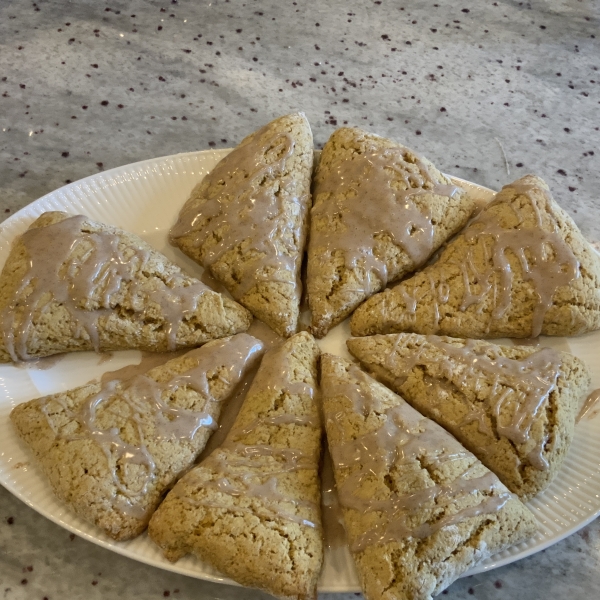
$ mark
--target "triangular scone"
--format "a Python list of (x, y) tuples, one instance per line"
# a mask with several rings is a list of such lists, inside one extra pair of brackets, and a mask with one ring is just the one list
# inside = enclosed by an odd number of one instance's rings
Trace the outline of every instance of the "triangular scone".
[(209, 340), (245, 331), (250, 325), (251, 315), (237, 303), (211, 290), (201, 282), (184, 274), (181, 269), (138, 237), (115, 227), (95, 222), (84, 216), (70, 216), (62, 212), (48, 212), (41, 215), (15, 243), (0, 276), (0, 362), (23, 360), (66, 352), (89, 350), (104, 351), (122, 349), (137, 349), (160, 352), (199, 345)]
[(142, 533), (165, 492), (185, 470), (189, 468), (203, 449), (216, 426), (222, 403), (233, 392), (244, 373), (258, 361), (263, 349), (262, 343), (247, 334), (241, 334), (228, 338), (216, 340), (130, 379), (88, 384), (75, 389), (18, 405), (11, 413), (11, 420), (38, 460), (56, 495), (84, 519), (95, 524), (116, 540), (130, 539)]
[(364, 595), (368, 599), (429, 600), (449, 585), (465, 571), (484, 559), (532, 535), (537, 528), (532, 514), (494, 475), (442, 428), (413, 409), (401, 398), (362, 372), (358, 366), (336, 356), (322, 355), (321, 380), (325, 426), (350, 549), (354, 559)]
[(181, 479), (149, 522), (149, 535), (172, 561), (191, 552), (227, 576), (244, 585), (259, 588), (280, 598), (299, 599), (316, 598), (316, 586), (323, 558), (323, 544), (321, 527), (319, 465), (321, 446), (321, 424), (317, 391), (317, 363), (319, 351), (314, 339), (308, 333), (300, 333), (266, 354), (232, 429), (222, 446)]
[(496, 197), (459, 236), (449, 243), (435, 263), (393, 288), (373, 297), (356, 311), (351, 322), (353, 336), (408, 331), (424, 334), (434, 333), (459, 337), (487, 338), (502, 337), (536, 337), (541, 334), (558, 336), (577, 335), (600, 327), (600, 259), (572, 220), (553, 199), (546, 184), (536, 176), (528, 175), (503, 188)]
[(590, 376), (585, 364), (573, 355), (546, 348), (541, 349), (529, 346), (506, 347), (480, 341), (413, 334), (392, 334), (351, 339), (346, 342), (352, 354), (381, 381), (403, 396), (413, 407), (445, 428), (497, 475), (510, 490), (524, 499), (529, 499), (547, 487), (559, 470), (572, 441), (577, 413), (590, 383)]
[(234, 298), (281, 335), (287, 337), (297, 331), (301, 293), (300, 271), (308, 228), (307, 217), (311, 202), (310, 188), (313, 162), (313, 144), (310, 126), (303, 112), (278, 118), (246, 138), (229, 154), (196, 186), (179, 215), (179, 219), (171, 231), (171, 242), (194, 260), (209, 270), (216, 279), (224, 284)]
[(396, 142), (353, 128), (342, 128), (334, 132), (324, 147), (316, 173), (308, 254), (307, 286), (309, 303), (312, 313), (311, 331), (319, 338), (344, 319), (364, 300), (385, 287), (386, 283), (397, 280), (421, 266), (448, 238), (465, 225), (474, 208), (474, 202), (463, 189), (455, 185), (428, 160)]

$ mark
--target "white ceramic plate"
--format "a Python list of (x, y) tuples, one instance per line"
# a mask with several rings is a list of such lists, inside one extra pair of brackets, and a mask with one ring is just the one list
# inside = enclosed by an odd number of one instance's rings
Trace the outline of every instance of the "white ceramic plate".
[[(69, 185), (47, 195), (17, 213), (0, 226), (0, 264), (4, 264), (12, 241), (43, 211), (63, 210), (73, 214), (83, 213), (94, 219), (122, 227), (138, 234), (194, 275), (199, 276), (202, 269), (167, 244), (167, 232), (192, 188), (228, 151), (223, 150), (190, 153), (149, 160), (100, 173)], [(20, 499), (43, 515), (76, 534), (113, 551), (160, 568), (207, 580), (232, 583), (194, 558), (188, 556), (174, 564), (169, 563), (146, 535), (125, 543), (115, 542), (77, 516), (55, 499), (48, 484), (11, 427), (8, 417), (11, 410), (18, 403), (81, 385), (104, 372), (140, 361), (140, 354), (135, 350), (115, 354), (108, 361), (92, 353), (70, 354), (47, 370), (25, 369), (7, 365), (0, 365), (0, 483)], [(549, 489), (528, 504), (539, 522), (539, 530), (535, 537), (496, 556), (472, 570), (470, 574), (499, 567), (541, 550), (581, 528), (600, 513), (600, 418), (578, 424), (572, 447), (561, 471)], [(358, 582), (347, 548), (339, 547), (327, 551), (319, 588), (323, 592), (359, 591)], [(558, 349), (570, 351), (590, 364), (595, 389), (600, 386), (600, 332), (573, 339), (547, 339), (543, 342)], [(323, 350), (347, 356), (344, 340), (349, 336), (348, 323), (343, 323), (320, 342)], [(459, 180), (483, 204), (494, 194), (491, 190)]]

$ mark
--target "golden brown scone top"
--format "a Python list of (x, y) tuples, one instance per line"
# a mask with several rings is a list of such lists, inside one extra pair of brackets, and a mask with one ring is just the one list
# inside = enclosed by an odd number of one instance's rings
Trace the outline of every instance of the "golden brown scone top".
[(184, 274), (181, 269), (137, 236), (115, 227), (96, 222), (82, 215), (71, 216), (63, 212), (47, 212), (40, 216), (14, 244), (0, 276), (0, 323), (3, 334), (0, 338), (0, 361), (23, 360), (65, 352), (88, 350), (104, 351), (120, 349), (139, 349), (159, 352), (197, 345), (246, 330), (251, 323), (251, 315), (237, 303), (211, 290), (199, 281)]
[(585, 364), (573, 355), (544, 348), (525, 346), (507, 347), (480, 341), (413, 334), (390, 334), (350, 339), (346, 342), (351, 353), (381, 381), (403, 396), (413, 407), (445, 428), (497, 475), (508, 488), (523, 499), (530, 499), (548, 486), (560, 468), (573, 438), (577, 412), (590, 383), (590, 374)]
[(311, 335), (303, 331), (293, 336), (282, 345), (267, 353), (235, 422), (223, 445), (179, 481), (150, 521), (149, 534), (169, 559), (176, 560), (190, 551), (225, 575), (244, 585), (259, 588), (280, 598), (299, 599), (316, 598), (316, 586), (323, 559), (323, 545), (321, 525), (319, 468), (322, 435), (317, 382), (318, 347)]
[(196, 187), (181, 211), (177, 222), (171, 231), (171, 241), (186, 254), (209, 270), (214, 277), (225, 285), (234, 298), (281, 335), (287, 337), (297, 331), (301, 293), (300, 270), (308, 228), (307, 219), (311, 201), (310, 189), (313, 160), (313, 142), (309, 123), (302, 112), (278, 118), (246, 138), (209, 173)]
[(351, 324), (353, 335), (362, 336), (377, 333), (409, 332), (479, 338), (510, 337), (535, 337), (540, 334), (562, 336), (577, 335), (600, 328), (600, 259), (572, 220), (553, 199), (545, 182), (536, 176), (528, 175), (504, 187), (494, 200), (443, 251), (437, 261), (395, 287), (373, 297), (354, 313)]
[(332, 355), (323, 355), (321, 380), (325, 423), (339, 497), (350, 547), (365, 596), (369, 600), (385, 598), (404, 600), (429, 600), (449, 585), (462, 573), (490, 555), (531, 536), (536, 529), (535, 520), (528, 510), (495, 476), (443, 429), (411, 408), (402, 398), (371, 378), (350, 362)]
[(448, 238), (465, 225), (474, 208), (474, 202), (463, 189), (455, 185), (428, 160), (401, 144), (355, 128), (341, 128), (334, 132), (324, 147), (314, 180), (314, 205), (311, 211), (311, 229), (308, 252), (307, 287), (312, 316), (311, 332), (322, 338), (329, 329), (347, 317), (363, 300), (422, 265)]
[(21, 437), (34, 453), (57, 496), (83, 518), (104, 530), (106, 534), (118, 540), (131, 539), (143, 531), (165, 492), (185, 470), (189, 468), (203, 449), (216, 426), (222, 403), (234, 390), (246, 371), (258, 361), (262, 353), (262, 342), (246, 334), (239, 334), (230, 338), (212, 341), (164, 364), (124, 379), (118, 378), (88, 384), (75, 389), (20, 404), (11, 412), (11, 419)]

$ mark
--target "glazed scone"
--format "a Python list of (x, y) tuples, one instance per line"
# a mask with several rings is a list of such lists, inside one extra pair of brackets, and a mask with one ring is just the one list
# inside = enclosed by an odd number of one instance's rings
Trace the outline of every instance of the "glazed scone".
[(350, 549), (355, 562), (364, 595), (369, 600), (429, 600), (449, 585), (464, 572), (486, 558), (533, 535), (537, 527), (532, 514), (488, 469), (437, 424), (418, 413), (400, 397), (361, 371), (358, 366), (336, 356), (322, 355), (321, 379), (325, 426)]
[(181, 211), (177, 222), (171, 231), (171, 242), (194, 260), (209, 270), (212, 275), (225, 286), (232, 296), (283, 337), (290, 336), (297, 331), (301, 293), (300, 270), (308, 228), (307, 217), (311, 202), (310, 188), (313, 163), (313, 142), (309, 123), (302, 112), (278, 118), (246, 138), (197, 185)]
[(167, 558), (174, 561), (190, 552), (240, 584), (258, 588), (280, 598), (297, 599), (316, 598), (316, 586), (323, 559), (323, 546), (321, 524), (319, 466), (322, 434), (317, 389), (317, 365), (319, 349), (311, 335), (302, 332), (266, 354), (231, 431), (222, 446), (180, 480), (154, 515), (149, 526), (149, 536), (161, 547)]
[(409, 332), (479, 338), (511, 337), (529, 338), (542, 334), (560, 336), (577, 335), (600, 328), (600, 259), (572, 220), (553, 199), (545, 182), (534, 175), (528, 175), (504, 187), (492, 203), (487, 206), (465, 230), (449, 243), (435, 263), (393, 288), (373, 297), (356, 311), (351, 322), (352, 334), (359, 336), (381, 333)]
[(560, 468), (572, 441), (577, 413), (590, 385), (590, 375), (586, 366), (580, 359), (568, 353), (528, 346), (507, 347), (479, 341), (413, 334), (389, 334), (347, 340), (349, 351), (381, 381), (400, 394), (416, 409), (446, 429), (498, 476), (505, 485), (524, 500), (530, 499), (548, 486)]
[(0, 276), (0, 362), (23, 360), (66, 352), (90, 350), (103, 351), (123, 349), (137, 349), (160, 352), (199, 345), (210, 340), (245, 331), (251, 323), (251, 315), (237, 303), (211, 290), (199, 281), (184, 274), (181, 269), (138, 237), (115, 227), (95, 222), (84, 216), (70, 216), (63, 212), (46, 212), (40, 216), (14, 244)]
[(31, 449), (57, 496), (71, 507), (79, 516), (103, 529), (105, 533), (117, 540), (130, 539), (142, 533), (167, 489), (190, 467), (203, 449), (216, 426), (222, 403), (234, 390), (244, 373), (256, 363), (262, 354), (262, 343), (247, 334), (239, 334), (232, 337), (214, 341), (130, 379), (88, 384), (72, 390), (20, 404), (11, 411), (11, 419), (21, 437)]
[(397, 280), (421, 266), (448, 238), (464, 226), (474, 209), (474, 200), (461, 188), (456, 186), (429, 161), (400, 144), (355, 128), (341, 128), (334, 132), (324, 147), (316, 172), (314, 187), (314, 205), (311, 211), (311, 227), (308, 250), (307, 287), (312, 317), (311, 332), (321, 338), (334, 326), (343, 320), (364, 300), (385, 287), (386, 283)]

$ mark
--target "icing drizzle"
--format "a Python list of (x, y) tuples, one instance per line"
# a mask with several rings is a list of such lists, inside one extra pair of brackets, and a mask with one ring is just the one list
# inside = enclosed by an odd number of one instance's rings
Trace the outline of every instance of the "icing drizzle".
[(183, 238), (192, 239), (194, 248), (200, 249), (202, 266), (209, 269), (231, 250), (240, 247), (246, 257), (253, 257), (244, 265), (236, 265), (235, 282), (228, 286), (235, 299), (240, 299), (261, 281), (273, 282), (296, 283), (296, 296), (300, 298), (299, 275), (302, 253), (297, 250), (303, 247), (302, 225), (307, 208), (307, 197), (298, 194), (296, 181), (290, 176), (283, 177), (281, 181), (266, 185), (264, 181), (271, 181), (283, 176), (287, 160), (294, 154), (295, 142), (288, 133), (277, 133), (261, 146), (259, 142), (269, 130), (269, 125), (255, 133), (253, 138), (237, 148), (217, 165), (204, 179), (200, 187), (204, 195), (200, 206), (194, 192), (182, 210), (170, 233), (171, 243), (176, 245)]
[[(193, 363), (188, 370), (161, 382), (145, 374), (138, 374), (129, 379), (114, 379), (103, 383), (99, 392), (90, 396), (74, 411), (61, 402), (65, 414), (79, 425), (76, 432), (67, 434), (56, 428), (50, 413), (55, 402), (60, 401), (55, 395), (39, 399), (41, 409), (55, 433), (57, 440), (63, 439), (67, 441), (90, 440), (101, 447), (106, 457), (116, 491), (112, 498), (113, 507), (137, 519), (143, 519), (151, 508), (145, 505), (145, 497), (158, 477), (163, 475), (164, 467), (157, 467), (149, 447), (168, 441), (180, 445), (191, 442), (201, 428), (216, 429), (215, 417), (219, 411), (218, 401), (211, 395), (208, 377), (220, 369), (219, 378), (225, 385), (229, 394), (251, 364), (257, 360), (263, 348), (259, 341), (246, 334), (239, 334), (234, 337), (216, 341), (207, 346), (189, 352), (182, 358)], [(178, 389), (192, 389), (207, 401), (202, 411), (174, 406), (171, 399)], [(98, 422), (99, 411), (103, 413), (102, 420), (106, 423), (112, 405), (116, 402), (126, 402), (130, 413), (119, 426), (101, 426)], [(122, 474), (136, 465), (142, 468), (141, 484), (135, 489), (122, 480)], [(137, 442), (130, 442), (123, 436), (129, 425), (136, 431)]]
[[(325, 248), (326, 254), (333, 255), (337, 250), (343, 253), (346, 268), (351, 269), (361, 266), (365, 269), (365, 290), (357, 290), (369, 293), (386, 285), (388, 278), (388, 270), (384, 259), (374, 253), (375, 237), (388, 234), (394, 243), (403, 249), (416, 266), (422, 264), (433, 251), (434, 227), (428, 210), (417, 206), (413, 200), (415, 196), (428, 193), (451, 197), (460, 190), (457, 186), (441, 184), (434, 179), (424, 160), (405, 148), (378, 148), (371, 143), (364, 153), (337, 160), (327, 173), (320, 171), (315, 178), (315, 195), (316, 201), (311, 213), (311, 218), (316, 221), (327, 221), (327, 229), (313, 227), (311, 245), (316, 248)], [(322, 282), (311, 282), (311, 291), (318, 292)], [(392, 182), (399, 177), (404, 189), (392, 186)], [(371, 271), (376, 274), (381, 283), (371, 282)]]
[(61, 305), (66, 308), (74, 323), (72, 334), (74, 339), (89, 341), (89, 346), (98, 352), (101, 346), (98, 319), (111, 316), (116, 305), (123, 303), (124, 284), (129, 284), (127, 306), (134, 314), (133, 318), (142, 321), (158, 307), (165, 322), (165, 333), (169, 350), (175, 349), (179, 323), (196, 310), (198, 300), (209, 288), (199, 282), (186, 286), (182, 285), (183, 275), (175, 276), (165, 283), (156, 276), (151, 289), (144, 289), (135, 279), (135, 274), (144, 269), (151, 254), (149, 250), (127, 246), (123, 248), (119, 234), (85, 232), (87, 217), (78, 215), (53, 224), (28, 230), (20, 237), (29, 259), (29, 267), (19, 286), (1, 315), (1, 328), (5, 346), (13, 362), (31, 359), (30, 346), (34, 321), (39, 320), (52, 305)]
[[(541, 334), (546, 313), (550, 309), (556, 291), (580, 277), (580, 265), (572, 250), (558, 231), (557, 221), (552, 212), (552, 200), (549, 192), (539, 185), (520, 180), (502, 188), (514, 191), (516, 195), (510, 203), (503, 197), (493, 200), (468, 226), (460, 238), (468, 243), (466, 255), (461, 253), (458, 259), (450, 258), (445, 264), (455, 266), (462, 281), (462, 295), (458, 309), (463, 312), (471, 309), (476, 314), (482, 314), (489, 300), (491, 305), (489, 317), (480, 335), (487, 336), (494, 322), (503, 319), (510, 313), (515, 273), (509, 259), (509, 254), (517, 258), (523, 281), (532, 283), (536, 303), (532, 310), (531, 331), (522, 335), (527, 338), (536, 338)], [(403, 300), (405, 310), (401, 313), (400, 320), (407, 328), (425, 332), (439, 332), (441, 316), (451, 296), (451, 291), (443, 272), (444, 258), (443, 254), (440, 262), (423, 271), (422, 275), (401, 283), (392, 290)], [(499, 217), (492, 209), (496, 205), (510, 206), (518, 220), (517, 226), (504, 226)], [(385, 331), (398, 331), (398, 324), (390, 313), (389, 298), (383, 295), (381, 308)], [(430, 324), (416, 327), (417, 311), (426, 306), (432, 307)], [(533, 210), (533, 223), (523, 212), (515, 199), (523, 197)], [(483, 256), (483, 268), (477, 265), (475, 252), (479, 247)], [(551, 232), (543, 222), (542, 213), (549, 217)], [(434, 280), (433, 274), (440, 275), (439, 283)], [(420, 302), (427, 297), (427, 304)]]
[(595, 389), (587, 396), (582, 406), (576, 419), (576, 423), (582, 420), (590, 420), (596, 417), (600, 411), (600, 389)]
[[(517, 197), (526, 197), (534, 212), (535, 220), (534, 226), (523, 226), (525, 220), (515, 201), (510, 204), (519, 220), (519, 226), (511, 229), (504, 227), (496, 214), (488, 209), (500, 202), (494, 202), (474, 220), (464, 234), (467, 242), (483, 245), (484, 251), (489, 267), (480, 273), (474, 265), (473, 250), (469, 248), (468, 255), (461, 265), (465, 293), (459, 310), (464, 311), (472, 305), (480, 303), (480, 311), (483, 307), (483, 300), (491, 291), (494, 301), (491, 319), (502, 319), (510, 308), (514, 274), (507, 255), (507, 250), (519, 259), (523, 280), (531, 282), (538, 298), (533, 312), (531, 339), (541, 334), (545, 314), (552, 305), (553, 296), (559, 287), (567, 285), (580, 276), (579, 263), (571, 249), (558, 232), (556, 222), (552, 215), (550, 195), (542, 186), (517, 181), (502, 189), (513, 189)], [(552, 231), (545, 231), (542, 220), (541, 208), (552, 217)], [(540, 207), (534, 191), (542, 194), (544, 206)], [(491, 247), (485, 242), (491, 238)]]
[[(402, 381), (415, 367), (432, 365), (440, 369), (440, 377), (444, 378), (458, 390), (469, 411), (459, 426), (476, 421), (480, 432), (489, 436), (492, 444), (496, 441), (496, 434), (507, 438), (516, 445), (523, 445), (529, 442), (532, 427), (549, 401), (550, 394), (555, 390), (562, 362), (560, 353), (550, 348), (543, 348), (521, 359), (513, 359), (502, 356), (499, 348), (491, 344), (482, 345), (475, 340), (467, 339), (462, 347), (451, 344), (436, 336), (411, 336), (411, 341), (418, 345), (417, 349), (411, 349), (409, 355), (402, 357), (397, 347), (406, 340), (406, 336), (399, 335), (385, 363), (385, 368), (399, 375), (395, 385), (402, 386)], [(548, 438), (547, 432), (526, 458), (531, 465), (539, 470), (545, 470), (549, 467), (544, 455), (544, 448)], [(482, 402), (468, 400), (474, 391), (489, 389), (488, 397)], [(443, 385), (437, 378), (427, 376), (430, 385)], [(421, 356), (429, 349), (438, 350), (426, 357)]]
[[(381, 473), (389, 473), (392, 468), (413, 463), (417, 461), (431, 469), (443, 469), (446, 464), (455, 461), (473, 460), (473, 456), (465, 450), (441, 428), (415, 411), (405, 403), (399, 406), (385, 407), (373, 393), (371, 380), (356, 365), (349, 365), (348, 381), (338, 382), (323, 378), (323, 392), (326, 397), (343, 396), (352, 402), (354, 411), (369, 420), (373, 417), (382, 421), (378, 428), (338, 445), (329, 443), (338, 483), (343, 472), (352, 471), (338, 487), (340, 503), (344, 509), (357, 511), (363, 515), (378, 513), (379, 517), (370, 521), (372, 525), (351, 541), (351, 551), (360, 553), (369, 546), (383, 544), (405, 538), (425, 538), (442, 529), (478, 515), (496, 513), (513, 497), (490, 471), (482, 476), (473, 476), (476, 461), (449, 484), (435, 484), (407, 493), (400, 493), (390, 490), (386, 497), (372, 493), (372, 478)], [(445, 515), (431, 523), (427, 521), (415, 524), (415, 517), (427, 506), (449, 506), (455, 498), (473, 496), (481, 494), (480, 502), (450, 515)], [(344, 414), (325, 414), (328, 431), (339, 426)]]
[[(271, 425), (293, 425), (320, 429), (320, 420), (315, 410), (313, 415), (300, 415), (288, 413), (258, 417), (243, 427), (236, 421), (222, 447), (216, 450), (195, 469), (186, 476), (185, 481), (188, 486), (214, 489), (224, 495), (214, 500), (206, 498), (192, 498), (177, 486), (173, 491), (180, 499), (195, 506), (203, 506), (234, 511), (253, 512), (266, 518), (276, 517), (314, 528), (320, 528), (321, 524), (285, 509), (281, 505), (290, 505), (297, 508), (305, 508), (314, 514), (319, 514), (319, 506), (316, 502), (290, 497), (278, 489), (278, 478), (282, 475), (300, 470), (317, 470), (316, 456), (292, 447), (279, 447), (269, 444), (247, 444), (244, 440), (259, 428)], [(315, 398), (315, 383), (293, 382), (294, 375), (287, 352), (277, 348), (267, 353), (247, 397), (269, 390), (287, 394), (306, 395)], [(264, 505), (246, 508), (230, 502), (227, 497), (259, 498)], [(216, 476), (210, 480), (205, 480), (205, 469), (210, 469)]]

